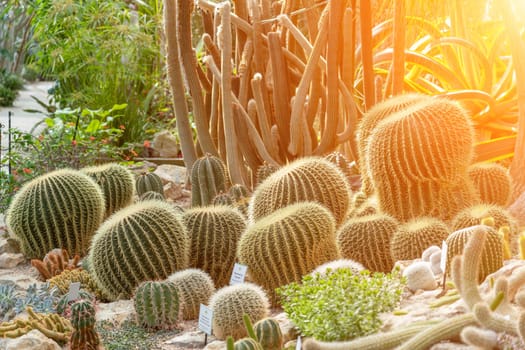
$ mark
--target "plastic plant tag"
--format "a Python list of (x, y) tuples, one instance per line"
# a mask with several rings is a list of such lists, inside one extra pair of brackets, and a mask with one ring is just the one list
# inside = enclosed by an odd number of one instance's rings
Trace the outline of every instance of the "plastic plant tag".
[(302, 348), (302, 344), (301, 337), (300, 335), (297, 339), (296, 344), (296, 345), (295, 349), (297, 350), (301, 350)]
[(213, 311), (207, 306), (203, 304), (200, 304), (200, 307), (198, 323), (198, 328), (202, 331), (209, 335), (212, 335), (212, 327)]
[(229, 284), (232, 285), (242, 283), (244, 283), (245, 278), (248, 267), (245, 265), (237, 263), (235, 263), (230, 280)]
[(441, 254), (440, 267), (443, 273), (445, 273), (447, 258), (448, 246), (445, 240), (444, 242), (443, 240), (442, 245)]
[(71, 283), (70, 283), (68, 295), (68, 301), (73, 301), (79, 298), (79, 292), (81, 283), (79, 282), (73, 282)]

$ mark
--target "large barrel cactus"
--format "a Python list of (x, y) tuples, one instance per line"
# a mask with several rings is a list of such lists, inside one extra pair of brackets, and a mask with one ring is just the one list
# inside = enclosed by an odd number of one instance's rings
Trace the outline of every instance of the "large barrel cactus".
[(481, 203), (498, 205), (502, 206), (506, 206), (509, 202), (512, 190), (511, 179), (507, 169), (500, 165), (491, 163), (480, 163), (469, 166), (468, 174), (479, 194)]
[(192, 207), (212, 205), (213, 198), (218, 194), (227, 191), (229, 184), (229, 177), (226, 166), (221, 159), (210, 154), (206, 154), (205, 156), (196, 160), (191, 170)]
[(308, 274), (319, 265), (340, 258), (335, 239), (335, 223), (333, 217), (325, 207), (313, 202), (300, 202), (280, 209), (250, 225), (241, 237), (238, 247), (238, 254), (239, 262), (248, 266), (248, 272), (251, 279), (265, 289), (274, 305), (279, 303), (275, 292), (276, 288), (292, 282), (300, 282), (303, 275)]
[(370, 136), (367, 151), (367, 165), (379, 202), (380, 210), (403, 222), (420, 216), (432, 216), (448, 221), (460, 210), (476, 202), (478, 198), (474, 188), (467, 174), (467, 168), (473, 158), (473, 130), (470, 119), (464, 109), (456, 103), (443, 98), (433, 98), (424, 100), (390, 116), (378, 124)]
[(8, 231), (19, 241), (22, 253), (28, 258), (35, 259), (41, 259), (50, 251), (55, 248), (65, 249), (72, 255), (86, 255), (93, 235), (103, 220), (105, 209), (104, 199), (101, 188), (88, 176), (78, 171), (67, 169), (61, 169), (36, 178), (24, 185), (14, 198), (7, 212), (6, 221)]
[(323, 205), (331, 211), (334, 216), (337, 225), (341, 224), (344, 220), (350, 205), (352, 192), (345, 176), (337, 166), (326, 159), (314, 157), (306, 157), (297, 160), (279, 169), (258, 186), (252, 196), (248, 210), (248, 215), (251, 222), (256, 221), (276, 210), (298, 202), (307, 201), (314, 201)]
[(190, 242), (188, 234), (178, 212), (168, 203), (157, 201), (145, 201), (127, 207), (116, 213), (100, 227), (93, 239), (89, 257), (92, 272), (96, 281), (110, 299), (129, 298), (136, 287), (143, 281), (158, 279), (164, 279), (174, 272), (188, 267), (189, 250)]
[(133, 298), (134, 306), (136, 313), (137, 323), (143, 327), (149, 329), (171, 328), (175, 326), (179, 319), (181, 302), (180, 302), (176, 285), (170, 281), (146, 281), (139, 285), (136, 290)]
[(245, 221), (241, 213), (237, 210), (228, 206), (209, 206), (189, 209), (183, 215), (183, 220), (186, 226), (191, 243), (189, 267), (201, 269), (209, 274), (212, 278), (217, 288), (221, 287), (228, 284), (235, 261), (237, 244), (246, 227)]
[(123, 166), (113, 163), (98, 166), (88, 167), (81, 169), (82, 172), (90, 176), (102, 189), (105, 199), (106, 217), (118, 210), (132, 203), (133, 199), (135, 185), (133, 175), (130, 170)]

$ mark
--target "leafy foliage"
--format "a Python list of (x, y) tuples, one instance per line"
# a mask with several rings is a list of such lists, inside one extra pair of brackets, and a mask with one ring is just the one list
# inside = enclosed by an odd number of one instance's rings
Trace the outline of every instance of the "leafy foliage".
[(50, 288), (48, 283), (39, 285), (33, 284), (29, 286), (25, 293), (17, 292), (16, 288), (12, 285), (0, 285), (0, 314), (4, 315), (2, 321), (6, 321), (21, 313), (29, 306), (37, 313), (54, 313), (59, 297), (56, 288)]
[(304, 276), (301, 284), (292, 283), (276, 290), (280, 295), (283, 308), (287, 315), (305, 336), (311, 336), (323, 341), (337, 341), (346, 340), (377, 332), (382, 324), (379, 317), (380, 313), (391, 311), (399, 302), (404, 284), (404, 280), (397, 271), (389, 274), (377, 273), (371, 273), (365, 270), (358, 274), (347, 268), (340, 268), (323, 276), (319, 274)]

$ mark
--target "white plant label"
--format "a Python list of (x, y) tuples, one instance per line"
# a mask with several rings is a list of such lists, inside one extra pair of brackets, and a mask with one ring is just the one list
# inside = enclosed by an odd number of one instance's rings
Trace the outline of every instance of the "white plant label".
[(80, 297), (79, 292), (81, 283), (79, 282), (74, 282), (70, 283), (68, 295), (68, 301), (73, 301), (79, 298)]
[(212, 325), (213, 311), (207, 306), (203, 304), (200, 304), (200, 309), (199, 313), (198, 326), (199, 329), (209, 335), (212, 335)]
[(444, 242), (443, 240), (442, 245), (441, 254), (440, 267), (443, 273), (445, 273), (447, 258), (448, 246), (445, 240)]
[(248, 267), (245, 265), (237, 263), (235, 263), (230, 280), (229, 284), (232, 285), (241, 283), (245, 283), (244, 282)]
[(295, 349), (297, 350), (301, 350), (302, 348), (302, 344), (301, 337), (300, 335), (297, 339), (296, 343), (296, 347)]

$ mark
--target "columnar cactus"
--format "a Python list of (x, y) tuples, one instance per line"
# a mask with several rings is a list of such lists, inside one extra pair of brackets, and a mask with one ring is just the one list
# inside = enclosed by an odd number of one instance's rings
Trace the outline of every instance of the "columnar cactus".
[(403, 260), (412, 260), (421, 257), (423, 252), (430, 246), (441, 246), (443, 240), (447, 238), (451, 231), (444, 222), (435, 218), (423, 217), (411, 220), (401, 225), (394, 235), (391, 242), (391, 253), (394, 261)]
[(70, 344), (70, 349), (74, 350), (97, 349), (100, 343), (100, 339), (95, 327), (95, 309), (91, 300), (81, 299), (71, 304), (71, 323), (74, 329), (71, 335)]
[(336, 236), (337, 244), (343, 258), (357, 261), (370, 271), (387, 272), (391, 271), (394, 265), (394, 261), (390, 253), (390, 248), (392, 237), (399, 227), (399, 223), (393, 217), (383, 214), (372, 215), (350, 219), (337, 231)]
[(500, 165), (492, 163), (480, 163), (469, 166), (468, 174), (479, 194), (481, 203), (498, 205), (502, 206), (506, 206), (510, 200), (511, 192), (511, 179), (506, 168)]
[(279, 324), (275, 319), (271, 318), (264, 318), (255, 323), (253, 327), (258, 342), (262, 345), (263, 349), (268, 350), (281, 350), (283, 343), (283, 336)]
[(302, 201), (314, 201), (323, 205), (331, 211), (338, 226), (345, 220), (351, 199), (351, 191), (346, 178), (336, 165), (325, 159), (313, 157), (305, 157), (297, 160), (279, 169), (258, 186), (252, 196), (248, 210), (249, 221), (256, 221), (280, 208)]
[(269, 303), (268, 298), (264, 291), (257, 285), (250, 283), (242, 283), (224, 287), (216, 292), (212, 297), (210, 301), (210, 307), (213, 312), (213, 319), (212, 324), (213, 334), (219, 339), (226, 339), (226, 337), (231, 336), (235, 339), (239, 339), (248, 335), (243, 320), (244, 314), (248, 315), (250, 319), (256, 322), (268, 316), (269, 314)]
[(177, 288), (179, 297), (181, 301), (182, 317), (185, 320), (192, 320), (199, 317), (200, 304), (208, 305), (210, 298), (215, 291), (215, 287), (212, 279), (207, 273), (199, 269), (194, 269), (190, 268), (175, 273), (169, 276), (167, 279), (175, 284)]
[(388, 99), (382, 102), (378, 103), (365, 114), (363, 116), (357, 127), (356, 133), (358, 156), (358, 164), (361, 175), (361, 190), (365, 196), (369, 196), (373, 194), (374, 190), (371, 178), (369, 174), (366, 160), (367, 148), (367, 143), (372, 132), (380, 122), (396, 112), (401, 111), (412, 105), (430, 98), (429, 96), (420, 94), (407, 94), (405, 95), (401, 95), (394, 98)]
[(150, 173), (145, 172), (137, 176), (135, 180), (136, 191), (138, 196), (142, 196), (145, 192), (152, 191), (157, 192), (164, 195), (163, 184), (161, 178), (157, 174), (149, 172)]
[(133, 300), (136, 313), (137, 323), (143, 327), (149, 329), (171, 328), (176, 325), (179, 319), (179, 315), (181, 306), (177, 288), (174, 282), (170, 281), (147, 281), (142, 283), (137, 288)]
[(191, 244), (189, 266), (195, 268), (199, 268), (211, 275), (217, 289), (228, 284), (235, 261), (237, 243), (246, 227), (245, 221), (241, 213), (237, 210), (228, 206), (210, 206), (208, 207), (199, 207), (190, 209), (183, 214), (183, 219), (189, 233)]
[(300, 202), (280, 209), (250, 225), (242, 235), (238, 245), (238, 254), (239, 262), (248, 266), (250, 278), (265, 289), (271, 299), (272, 304), (278, 304), (278, 299), (275, 292), (276, 288), (292, 282), (300, 282), (302, 276), (309, 273), (318, 266), (326, 262), (334, 260), (340, 257), (335, 241), (335, 223), (333, 217), (327, 209), (319, 204), (312, 202)]
[(407, 108), (388, 117), (376, 126), (369, 137), (367, 159), (367, 166), (380, 206), (380, 211), (390, 215), (401, 221), (406, 221), (416, 217), (431, 216), (447, 221), (462, 209), (475, 203), (478, 199), (474, 188), (467, 174), (467, 168), (473, 158), (473, 129), (466, 111), (457, 104), (444, 98), (431, 98), (411, 105)]
[(134, 188), (135, 184), (133, 176), (130, 170), (118, 164), (113, 163), (99, 166), (88, 167), (81, 169), (81, 171), (91, 177), (102, 189), (104, 195), (106, 211), (105, 216), (107, 217), (116, 211), (132, 203), (134, 194)]
[(225, 164), (221, 159), (210, 154), (208, 154), (196, 160), (191, 170), (192, 196), (192, 207), (201, 206), (206, 206), (212, 203), (213, 198), (218, 194), (227, 190), (229, 182), (227, 169)]
[(72, 255), (84, 256), (87, 252), (92, 237), (103, 219), (105, 210), (104, 198), (100, 187), (88, 176), (78, 171), (67, 169), (61, 169), (36, 178), (24, 185), (14, 198), (7, 212), (6, 221), (8, 231), (19, 241), (22, 253), (28, 258), (35, 259), (41, 259), (50, 251), (55, 248), (65, 249)]
[(129, 206), (116, 213), (100, 227), (93, 239), (89, 256), (90, 268), (97, 283), (112, 301), (119, 298), (129, 298), (134, 289), (143, 281), (158, 279), (164, 279), (174, 272), (188, 267), (190, 241), (187, 231), (177, 210), (167, 203), (158, 201), (146, 201)]

